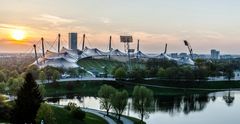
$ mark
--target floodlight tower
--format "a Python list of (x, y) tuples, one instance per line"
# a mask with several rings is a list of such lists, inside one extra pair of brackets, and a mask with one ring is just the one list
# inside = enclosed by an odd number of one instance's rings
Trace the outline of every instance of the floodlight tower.
[(133, 41), (133, 40), (132, 36), (120, 36), (120, 42), (124, 43), (124, 48), (125, 52), (127, 52), (129, 64), (129, 70), (131, 70), (131, 64), (130, 57), (130, 53), (134, 52), (134, 49), (130, 49), (130, 43), (134, 42)]

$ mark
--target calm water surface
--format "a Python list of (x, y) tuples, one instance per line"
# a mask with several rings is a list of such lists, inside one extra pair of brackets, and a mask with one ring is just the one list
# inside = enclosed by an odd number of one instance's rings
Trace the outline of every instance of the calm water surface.
[[(226, 91), (224, 92), (219, 92), (207, 94), (195, 94), (183, 96), (155, 96), (155, 103), (151, 110), (152, 111), (148, 116), (150, 117), (144, 120), (149, 124), (240, 124), (240, 91)], [(49, 99), (48, 102), (52, 104), (66, 105), (70, 102), (74, 102), (81, 107), (91, 108), (100, 110), (99, 98), (95, 97), (87, 97), (75, 96), (70, 98), (69, 97), (65, 97)], [(131, 98), (128, 99), (129, 103), (124, 114), (127, 115), (139, 118), (138, 114), (132, 110), (131, 102)]]

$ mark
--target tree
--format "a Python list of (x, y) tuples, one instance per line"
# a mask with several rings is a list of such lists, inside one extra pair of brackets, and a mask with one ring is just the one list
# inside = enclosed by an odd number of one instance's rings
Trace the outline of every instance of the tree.
[(69, 73), (71, 77), (77, 77), (78, 75), (78, 69), (72, 68), (70, 69), (68, 69), (67, 73), (68, 71), (68, 75)]
[(153, 92), (147, 88), (143, 86), (136, 86), (134, 87), (133, 96), (133, 104), (134, 110), (140, 114), (141, 118), (141, 123), (143, 123), (143, 121), (144, 115), (146, 117), (150, 111), (150, 107), (152, 106), (153, 102)]
[(126, 72), (123, 67), (119, 67), (115, 72), (115, 78), (120, 79), (124, 79), (126, 76)]
[(20, 75), (20, 77), (14, 78), (10, 77), (12, 78), (9, 78), (8, 82), (7, 80), (7, 85), (10, 91), (10, 93), (16, 95), (19, 90), (20, 90), (24, 83), (24, 77), (23, 79)]
[(46, 76), (44, 72), (42, 70), (39, 74), (39, 78), (42, 84), (43, 82), (44, 84), (45, 79), (46, 81)]
[(33, 65), (29, 67), (26, 72), (29, 73), (31, 73), (34, 79), (38, 79), (39, 72), (39, 68), (35, 65)]
[(53, 71), (52, 81), (55, 82), (56, 82), (56, 80), (60, 79), (60, 73), (56, 70)]
[(144, 69), (138, 68), (134, 68), (131, 72), (131, 76), (134, 80), (139, 81), (144, 80), (146, 73)]
[(25, 78), (25, 82), (17, 94), (17, 99), (15, 100), (15, 104), (12, 117), (11, 119), (12, 123), (21, 123), (19, 124), (30, 123), (34, 124), (36, 123), (35, 120), (37, 112), (40, 106), (43, 101), (43, 98), (38, 88), (38, 86), (33, 77), (31, 73), (27, 73)]
[(0, 71), (0, 82), (5, 82), (6, 80), (6, 76), (3, 71)]
[(121, 91), (123, 92), (118, 91), (114, 94), (113, 94), (111, 98), (111, 102), (112, 106), (118, 117), (118, 120), (120, 120), (120, 118), (123, 112), (124, 111), (127, 104), (128, 96), (128, 94), (126, 90)]
[(100, 107), (101, 109), (105, 109), (107, 113), (107, 117), (109, 114), (109, 110), (110, 110), (112, 106), (111, 103), (111, 99), (112, 95), (114, 95), (116, 91), (116, 89), (111, 86), (109, 86), (105, 84), (104, 86), (103, 84), (98, 92), (98, 96), (100, 97)]
[(225, 77), (230, 81), (232, 77), (233, 78), (235, 76), (234, 72), (234, 68), (232, 64), (225, 64), (223, 68), (223, 72)]
[(45, 85), (39, 85), (38, 90), (39, 88), (39, 92), (40, 92), (42, 96), (45, 96), (46, 92)]
[(9, 75), (11, 77), (17, 78), (19, 74), (16, 70), (12, 71), (11, 71)]
[(40, 124), (43, 119), (44, 123), (49, 124), (56, 124), (56, 120), (54, 112), (52, 109), (50, 105), (46, 104), (41, 104), (41, 105), (37, 113), (36, 120), (35, 118), (36, 122), (36, 123)]
[(82, 68), (79, 68), (78, 73), (80, 74), (81, 78), (85, 75), (86, 72), (87, 71)]
[(159, 69), (157, 74), (159, 78), (166, 78), (167, 75), (165, 69), (163, 68), (161, 68)]

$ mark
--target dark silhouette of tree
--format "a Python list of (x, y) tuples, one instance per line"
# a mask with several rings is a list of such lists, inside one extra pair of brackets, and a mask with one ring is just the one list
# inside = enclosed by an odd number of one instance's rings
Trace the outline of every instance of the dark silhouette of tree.
[(29, 123), (34, 124), (36, 123), (35, 120), (37, 112), (40, 106), (43, 101), (43, 98), (33, 77), (31, 73), (27, 73), (25, 78), (25, 82), (22, 87), (18, 92), (17, 94), (17, 98), (15, 102), (16, 104), (13, 110), (13, 112), (11, 120), (12, 123), (21, 124), (26, 124), (24, 123), (31, 124)]

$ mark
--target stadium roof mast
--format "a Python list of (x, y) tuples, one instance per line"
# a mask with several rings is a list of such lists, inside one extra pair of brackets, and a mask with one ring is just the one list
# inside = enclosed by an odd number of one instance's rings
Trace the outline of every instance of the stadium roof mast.
[(42, 44), (42, 52), (44, 58), (45, 56), (44, 43), (44, 38), (43, 37), (41, 38)]
[(60, 40), (61, 36), (59, 32), (58, 37), (58, 53), (60, 53)]
[(131, 64), (130, 57), (130, 53), (133, 53), (134, 51), (134, 49), (130, 49), (130, 44), (128, 44), (133, 42), (133, 40), (132, 36), (120, 36), (120, 42), (124, 43), (124, 48), (126, 53), (127, 52), (129, 63), (129, 70), (131, 70)]
[(112, 49), (112, 45), (111, 47), (112, 43), (111, 44), (112, 40), (112, 36), (110, 34), (109, 43), (109, 58), (110, 60), (110, 56)]
[(167, 49), (168, 45), (166, 42), (165, 47), (164, 54), (168, 53), (167, 52)]
[(193, 48), (192, 50), (191, 46), (187, 40), (184, 40), (184, 43), (186, 47), (187, 45), (190, 55), (191, 59), (193, 59)]
[(140, 40), (138, 38), (137, 45), (137, 60), (139, 57), (139, 53), (140, 55), (139, 50), (140, 52), (140, 48), (139, 44)]
[(33, 45), (35, 54), (35, 59), (37, 63), (38, 64), (39, 64), (37, 54), (36, 45), (35, 44)]

